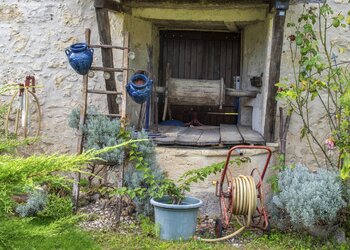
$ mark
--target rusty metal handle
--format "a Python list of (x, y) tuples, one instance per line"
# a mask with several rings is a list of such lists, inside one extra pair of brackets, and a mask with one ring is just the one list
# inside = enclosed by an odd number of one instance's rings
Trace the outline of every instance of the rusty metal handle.
[(221, 193), (228, 166), (229, 164), (232, 153), (234, 151), (238, 149), (262, 149), (267, 151), (268, 152), (268, 156), (266, 160), (264, 168), (261, 175), (261, 177), (262, 181), (264, 177), (269, 163), (271, 158), (272, 152), (270, 148), (266, 146), (258, 146), (242, 145), (239, 145), (232, 147), (228, 152), (226, 160), (224, 169), (223, 169), (220, 181), (220, 185), (219, 192)]

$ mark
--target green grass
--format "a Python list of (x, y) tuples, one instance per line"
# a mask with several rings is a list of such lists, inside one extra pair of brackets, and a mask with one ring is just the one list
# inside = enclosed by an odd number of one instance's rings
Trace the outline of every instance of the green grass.
[(246, 249), (260, 249), (264, 250), (271, 249), (277, 250), (281, 249), (311, 249), (319, 250), (324, 249), (330, 249), (334, 250), (338, 249), (343, 250), (350, 249), (350, 245), (346, 244), (340, 245), (334, 242), (327, 240), (322, 241), (312, 237), (304, 233), (284, 233), (273, 230), (269, 239), (267, 235), (259, 237), (254, 238), (250, 243), (246, 244)]
[(222, 244), (208, 244), (197, 241), (179, 241), (175, 242), (167, 241), (162, 241), (157, 238), (152, 231), (153, 225), (144, 223), (141, 226), (143, 233), (140, 233), (139, 226), (128, 226), (126, 235), (118, 232), (89, 232), (81, 230), (75, 225), (80, 217), (69, 217), (58, 220), (53, 220), (42, 218), (24, 218), (24, 219), (12, 217), (13, 218), (0, 218), (0, 249), (50, 250), (53, 249), (75, 250), (87, 249), (91, 250), (100, 249), (112, 250), (147, 249), (197, 249), (212, 250), (219, 249), (223, 250), (228, 249), (232, 249), (232, 247)]
[[(4, 217), (0, 218), (0, 249), (51, 250), (51, 249), (78, 250), (84, 249), (85, 250), (107, 250), (160, 249), (189, 250), (193, 249), (214, 250), (222, 250), (235, 249), (232, 245), (225, 243), (212, 243), (210, 244), (199, 241), (192, 240), (188, 241), (163, 241), (159, 240), (154, 231), (153, 224), (148, 220), (143, 219), (140, 225), (133, 225), (121, 226), (114, 232), (108, 232), (84, 231), (77, 227), (76, 223), (83, 218), (76, 216), (55, 220), (44, 218), (28, 218)], [(272, 232), (270, 239), (266, 235), (258, 236), (253, 232), (245, 231), (239, 237), (247, 242), (243, 249), (320, 249), (350, 249), (350, 245), (340, 245), (330, 242), (322, 242), (304, 234), (293, 233), (291, 234), (285, 234), (275, 231)]]
[(75, 217), (68, 217), (63, 219), (52, 221), (54, 220), (39, 218), (26, 218), (22, 219), (16, 218), (0, 218), (0, 249), (23, 249), (30, 250), (69, 249), (101, 249), (94, 241), (91, 235), (78, 229), (73, 225), (79, 220)]
[(152, 236), (153, 237), (142, 235), (134, 235), (130, 234), (124, 235), (118, 234), (117, 232), (114, 234), (108, 233), (104, 234), (98, 233), (95, 237), (99, 243), (102, 249), (111, 250), (123, 249), (128, 250), (135, 250), (142, 249), (148, 250), (155, 249), (164, 250), (168, 249), (179, 250), (190, 250), (194, 249), (209, 250), (221, 250), (236, 249), (231, 246), (223, 243), (210, 244), (198, 241), (193, 240), (187, 241), (162, 241)]

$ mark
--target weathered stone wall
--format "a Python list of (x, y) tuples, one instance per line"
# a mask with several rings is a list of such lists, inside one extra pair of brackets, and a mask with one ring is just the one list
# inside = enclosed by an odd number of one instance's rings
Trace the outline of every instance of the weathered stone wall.
[[(0, 67), (0, 84), (17, 83), (23, 83), (27, 74), (35, 75), (38, 85), (43, 87), (37, 90), (40, 101), (43, 115), (42, 130), (42, 142), (36, 151), (65, 152), (75, 152), (76, 138), (73, 130), (68, 127), (67, 117), (73, 107), (77, 107), (82, 100), (81, 90), (82, 86), (82, 76), (75, 73), (68, 63), (64, 50), (73, 43), (84, 41), (84, 28), (91, 28), (92, 32), (91, 43), (99, 44), (99, 40), (93, 0), (25, 0), (21, 1), (9, 0), (1, 0), (0, 5), (0, 56), (1, 60)], [(114, 44), (123, 45), (120, 36), (122, 28), (122, 17), (117, 15), (110, 15), (115, 24), (112, 28)], [(91, 87), (104, 89), (104, 80), (101, 73), (95, 73), (94, 77), (89, 79)], [(90, 103), (104, 109), (106, 105), (105, 97), (95, 95), (90, 99)], [(94, 64), (101, 65), (100, 51), (95, 49)]]
[[(307, 140), (300, 140), (300, 130), (302, 129), (301, 122), (297, 115), (294, 114), (292, 117), (289, 131), (287, 139), (287, 163), (294, 163), (301, 162), (308, 165), (310, 168), (317, 166), (315, 161), (307, 145)], [(281, 79), (287, 78), (293, 81), (292, 68), (292, 63), (290, 55), (289, 43), (287, 37), (293, 33), (292, 29), (287, 27), (287, 22), (297, 22), (297, 18), (302, 12), (303, 7), (301, 3), (297, 5), (291, 5), (287, 13), (286, 20), (285, 34), (284, 35), (285, 39), (283, 50), (281, 66)], [(322, 112), (321, 104), (316, 102), (310, 106), (310, 114), (311, 126), (313, 126), (317, 136), (324, 143), (330, 134), (327, 123)], [(350, 29), (348, 29), (344, 32), (339, 32), (334, 30), (328, 33), (328, 37), (330, 42), (334, 43), (334, 45), (342, 47), (344, 49), (344, 53), (340, 53), (336, 48), (334, 52), (338, 57), (338, 62), (346, 61), (350, 61)], [(331, 4), (335, 14), (342, 12), (345, 14), (350, 10), (350, 4), (345, 0), (329, 0), (328, 3)], [(317, 154), (321, 162), (324, 162), (324, 156), (323, 158), (319, 151)], [(278, 127), (279, 116), (277, 116), (276, 122)], [(278, 133), (278, 128), (276, 132)]]

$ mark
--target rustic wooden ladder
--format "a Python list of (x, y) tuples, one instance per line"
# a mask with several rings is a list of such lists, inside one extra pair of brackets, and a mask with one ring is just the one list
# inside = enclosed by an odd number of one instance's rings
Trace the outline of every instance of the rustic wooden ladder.
[[(119, 107), (120, 112), (113, 114), (109, 113), (104, 115), (111, 117), (116, 117), (122, 119), (126, 119), (126, 91), (125, 87), (128, 80), (128, 76), (129, 66), (128, 62), (129, 44), (129, 33), (126, 32), (124, 35), (124, 39), (123, 46), (119, 46), (111, 45), (106, 44), (94, 45), (90, 43), (91, 37), (91, 30), (86, 28), (85, 33), (85, 39), (88, 47), (93, 48), (99, 48), (103, 50), (112, 49), (123, 50), (123, 54), (122, 67), (120, 68), (101, 67), (91, 66), (90, 71), (117, 72), (122, 72), (123, 76), (122, 87), (120, 91), (114, 91), (89, 89), (88, 84), (88, 74), (83, 76), (83, 102), (81, 106), (80, 113), (80, 119), (79, 123), (78, 134), (77, 153), (80, 154), (83, 152), (83, 147), (84, 139), (83, 128), (86, 121), (86, 117), (89, 116), (87, 110), (88, 94), (100, 94), (116, 96), (121, 95), (122, 99), (121, 107)], [(75, 177), (75, 180), (73, 186), (73, 197), (74, 209), (76, 210), (78, 206), (79, 196), (79, 183), (81, 176), (79, 172)], [(117, 90), (117, 86), (114, 87)], [(116, 101), (115, 97), (113, 101)]]

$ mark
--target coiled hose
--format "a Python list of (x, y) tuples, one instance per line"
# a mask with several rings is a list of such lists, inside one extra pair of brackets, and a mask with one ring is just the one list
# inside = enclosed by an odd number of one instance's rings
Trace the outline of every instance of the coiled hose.
[[(257, 199), (256, 184), (253, 177), (249, 176), (240, 175), (237, 177), (233, 177), (232, 180), (231, 194), (232, 196), (232, 214), (235, 215), (237, 221), (242, 227), (227, 236), (215, 239), (201, 239), (202, 241), (207, 242), (216, 242), (229, 239), (233, 237), (241, 232), (246, 228), (250, 226), (252, 222), (252, 218), (256, 210), (257, 204)], [(243, 215), (243, 220), (241, 221), (236, 215)]]

